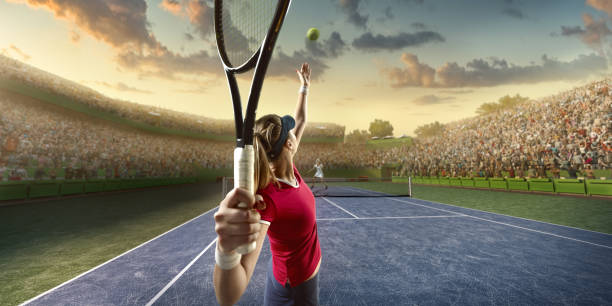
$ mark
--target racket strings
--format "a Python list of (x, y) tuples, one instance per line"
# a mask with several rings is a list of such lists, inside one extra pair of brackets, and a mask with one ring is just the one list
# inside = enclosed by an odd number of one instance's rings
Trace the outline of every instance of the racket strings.
[(255, 52), (257, 52), (267, 33), (273, 18), (278, 0), (237, 0), (227, 1), (222, 1), (221, 33), (223, 38), (223, 42), (228, 59), (233, 67), (237, 67), (248, 61)]

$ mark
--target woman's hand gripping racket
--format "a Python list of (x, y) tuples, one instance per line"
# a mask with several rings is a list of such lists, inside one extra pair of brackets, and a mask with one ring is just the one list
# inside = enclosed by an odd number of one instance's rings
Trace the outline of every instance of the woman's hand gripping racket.
[[(216, 38), (219, 55), (223, 64), (228, 82), (234, 110), (236, 134), (236, 148), (234, 152), (234, 186), (246, 189), (254, 194), (254, 167), (253, 130), (258, 102), (267, 68), (279, 33), (290, 4), (292, 0), (214, 0), (214, 22)], [(246, 72), (255, 68), (248, 100), (244, 121), (243, 121), (241, 100), (235, 74)], [(248, 254), (256, 248), (256, 242), (238, 247), (236, 251), (241, 254)], [(248, 204), (239, 202), (238, 207), (248, 209)]]

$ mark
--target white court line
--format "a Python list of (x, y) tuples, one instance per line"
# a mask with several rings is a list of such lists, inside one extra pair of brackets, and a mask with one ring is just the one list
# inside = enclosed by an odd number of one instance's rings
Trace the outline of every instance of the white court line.
[(50, 293), (67, 284), (89, 273), (94, 271), (111, 262), (151, 242), (179, 228), (189, 223), (198, 218), (203, 216), (217, 208), (219, 206), (216, 206), (200, 215), (193, 218), (153, 238), (131, 249), (109, 260), (89, 270), (84, 272), (73, 278), (64, 282), (63, 283), (44, 292), (18, 305), (20, 306), (25, 305), (34, 301), (45, 295)]
[(464, 217), (467, 215), (436, 215), (432, 216), (417, 216), (395, 217), (371, 217), (349, 218), (321, 218), (316, 220), (319, 221), (326, 221), (347, 220), (368, 220), (389, 219), (410, 219), (431, 218), (439, 218), (460, 217)]
[(558, 224), (537, 220), (514, 216), (499, 213), (480, 210), (451, 204), (443, 203), (438, 202), (419, 199), (420, 200), (429, 202), (441, 205), (451, 206), (463, 209), (472, 210), (472, 211), (481, 212), (503, 216), (514, 218), (541, 223), (573, 229), (583, 231), (605, 235), (612, 236), (612, 234), (605, 233), (596, 231), (579, 228), (565, 225)]
[(212, 245), (214, 245), (217, 240), (217, 238), (216, 238), (202, 251), (186, 266), (160, 291), (145, 305), (149, 306), (156, 302), (181, 276), (207, 251)]
[[(468, 215), (464, 216), (485, 221), (499, 224), (508, 226), (525, 230), (543, 234), (574, 241), (601, 247), (605, 248), (612, 249), (612, 246), (603, 245), (591, 242), (586, 241), (565, 236), (555, 234), (528, 228), (515, 225), (507, 223), (491, 220), (474, 216)], [(413, 205), (424, 206), (426, 205), (423, 205), (403, 200), (393, 199), (394, 200)], [(443, 210), (442, 208), (438, 210)]]
[(355, 218), (359, 219), (359, 217), (345, 209), (341, 207), (337, 204), (333, 202), (325, 197), (323, 197), (323, 199), (333, 205), (347, 213), (351, 215)]

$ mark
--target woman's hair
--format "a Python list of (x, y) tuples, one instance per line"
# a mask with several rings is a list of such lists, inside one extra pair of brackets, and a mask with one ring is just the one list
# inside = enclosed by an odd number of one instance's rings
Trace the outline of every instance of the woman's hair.
[(265, 188), (270, 182), (277, 181), (270, 167), (270, 162), (272, 161), (269, 156), (273, 146), (280, 137), (282, 128), (281, 118), (277, 115), (271, 114), (262, 117), (255, 122), (254, 133), (254, 155), (255, 159), (254, 176), (254, 184), (256, 191)]

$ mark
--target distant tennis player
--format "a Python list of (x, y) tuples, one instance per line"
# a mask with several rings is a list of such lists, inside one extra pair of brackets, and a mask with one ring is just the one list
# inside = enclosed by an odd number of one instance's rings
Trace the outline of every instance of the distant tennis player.
[(314, 165), (312, 170), (316, 171), (315, 172), (311, 188), (312, 190), (315, 186), (315, 183), (319, 183), (323, 184), (325, 189), (329, 189), (327, 185), (323, 180), (324, 175), (323, 170), (323, 165), (320, 159), (321, 158), (317, 158)]
[[(253, 196), (243, 189), (237, 188), (231, 191), (220, 204), (219, 210), (215, 215), (215, 230), (218, 235), (214, 276), (214, 284), (217, 300), (222, 305), (231, 305), (237, 303), (247, 287), (259, 257), (266, 233), (269, 238), (272, 256), (268, 264), (267, 277), (264, 296), (264, 305), (318, 305), (319, 296), (318, 273), (321, 261), (321, 252), (317, 232), (315, 201), (311, 191), (303, 180), (294, 164), (294, 160), (306, 123), (306, 113), (307, 95), (311, 72), (308, 64), (304, 63), (297, 72), (301, 82), (295, 114), (295, 120), (290, 116), (265, 115), (256, 121), (255, 128), (255, 186), (257, 195)], [(238, 246), (257, 241), (257, 248), (252, 252), (241, 256), (235, 250)], [(251, 211), (236, 208), (239, 202), (247, 203)]]

